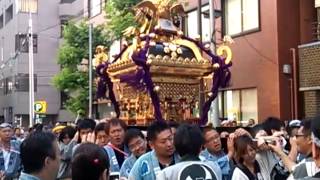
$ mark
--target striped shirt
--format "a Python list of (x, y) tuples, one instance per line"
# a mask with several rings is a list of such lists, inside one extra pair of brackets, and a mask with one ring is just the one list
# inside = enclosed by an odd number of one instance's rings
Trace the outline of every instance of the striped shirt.
[(308, 157), (300, 162), (300, 163), (293, 167), (293, 169), (292, 173), (290, 177), (290, 179), (299, 179), (307, 177), (311, 177), (315, 175), (318, 171), (319, 173), (319, 169), (316, 165), (312, 158), (313, 157)]

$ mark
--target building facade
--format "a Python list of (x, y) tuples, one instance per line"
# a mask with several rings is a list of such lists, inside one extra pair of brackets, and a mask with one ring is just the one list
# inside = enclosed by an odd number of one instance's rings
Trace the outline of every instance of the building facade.
[[(220, 119), (231, 119), (246, 123), (250, 119), (254, 119), (257, 124), (270, 116), (278, 117), (282, 120), (288, 120), (315, 116), (320, 113), (320, 104), (318, 68), (320, 62), (318, 57), (320, 44), (316, 42), (317, 38), (314, 33), (319, 32), (319, 24), (317, 20), (317, 9), (320, 5), (319, 0), (215, 0), (213, 4), (215, 11), (215, 43), (217, 47), (222, 44), (222, 40), (225, 35), (231, 36), (234, 42), (231, 46), (233, 54), (233, 65), (231, 69), (232, 76), (229, 88), (221, 89), (218, 98)], [(201, 0), (202, 5), (201, 12), (201, 22), (199, 26), (197, 8), (200, 0), (189, 0), (185, 8), (187, 16), (181, 20), (181, 27), (188, 36), (195, 37), (200, 34), (204, 43), (210, 43), (209, 0)], [(120, 42), (115, 42), (111, 49), (115, 53), (119, 52)], [(99, 105), (101, 113), (106, 112), (106, 109)], [(98, 20), (93, 22), (104, 22), (103, 18)]]
[[(299, 75), (298, 70), (303, 71), (301, 64), (301, 56), (306, 56), (301, 54), (301, 45), (314, 41), (313, 34), (312, 24), (316, 19), (315, 1), (313, 0), (243, 0), (227, 0), (221, 1), (214, 1), (215, 8), (217, 12), (221, 12), (221, 17), (217, 18), (215, 27), (216, 31), (216, 43), (218, 47), (224, 35), (228, 35), (232, 37), (234, 42), (231, 46), (233, 54), (233, 65), (231, 69), (232, 76), (230, 85), (228, 88), (220, 90), (219, 99), (219, 117), (225, 119), (234, 119), (238, 121), (247, 121), (253, 118), (256, 122), (260, 122), (270, 116), (278, 117), (283, 120), (288, 120), (308, 116), (305, 111), (310, 111), (313, 107), (308, 104), (312, 103), (319, 102), (319, 95), (314, 91), (310, 91), (305, 95), (297, 90), (308, 85), (302, 85), (302, 79), (309, 83), (311, 79), (304, 79), (300, 72), (300, 88), (299, 85)], [(193, 16), (198, 0), (191, 0), (188, 17)], [(197, 31), (195, 25), (187, 26), (187, 31), (192, 32)], [(207, 22), (202, 25), (202, 35), (209, 28)], [(319, 63), (319, 59), (314, 54), (312, 67)], [(319, 79), (316, 74), (317, 70), (311, 75), (312, 72), (307, 70), (309, 75), (314, 79)], [(298, 45), (299, 46), (300, 64), (294, 65), (295, 60), (298, 60)], [(309, 103), (304, 103), (303, 95), (305, 99), (312, 98)], [(203, 4), (203, 8), (208, 5), (207, 1), (202, 0)], [(313, 88), (320, 86), (312, 84)]]
[(29, 122), (29, 76), (28, 65), (29, 61), (28, 54), (28, 27), (29, 11), (31, 11), (33, 23), (34, 65), (35, 101), (45, 101), (47, 105), (46, 113), (37, 116), (37, 119), (45, 123), (52, 123), (61, 119), (66, 120), (72, 117), (68, 113), (61, 109), (60, 93), (52, 84), (52, 78), (56, 73), (60, 71), (60, 67), (57, 63), (57, 57), (61, 34), (61, 18), (59, 14), (60, 0), (41, 1), (37, 0), (2, 0), (0, 3), (1, 10), (0, 15), (0, 36), (1, 40), (0, 81), (0, 117), (2, 121), (10, 122), (24, 126), (28, 126)]
[(301, 95), (302, 105), (302, 115), (307, 118), (311, 118), (320, 115), (320, 76), (319, 72), (320, 64), (320, 41), (319, 43), (320, 38), (319, 34), (320, 30), (319, 26), (320, 18), (320, 0), (315, 0), (313, 6), (309, 6), (310, 10), (313, 14), (314, 18), (311, 23), (308, 24), (308, 27), (313, 29), (313, 34), (312, 41), (305, 41), (301, 43), (298, 50), (299, 54), (299, 91)]

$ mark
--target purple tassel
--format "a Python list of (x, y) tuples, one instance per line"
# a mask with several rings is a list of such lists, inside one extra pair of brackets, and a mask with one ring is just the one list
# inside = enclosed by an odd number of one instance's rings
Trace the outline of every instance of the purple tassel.
[[(98, 83), (96, 97), (97, 99), (101, 99), (106, 98), (106, 94), (105, 94), (107, 90), (106, 87), (107, 86), (105, 78), (104, 80), (100, 79)], [(102, 78), (101, 76), (100, 78)]]
[(96, 69), (96, 73), (100, 78), (98, 83), (97, 92), (96, 97), (97, 95), (97, 99), (104, 98), (106, 98), (106, 95), (105, 94), (107, 90), (106, 87), (106, 76), (105, 78), (104, 74), (102, 70), (106, 67), (106, 64), (100, 64)]
[(107, 75), (106, 78), (107, 76), (106, 80), (109, 91), (109, 97), (114, 107), (114, 109), (116, 113), (116, 117), (119, 118), (120, 116), (120, 110), (119, 105), (115, 97), (115, 95), (113, 91), (113, 84), (111, 80)]
[(132, 56), (132, 58), (136, 64), (137, 65), (142, 67), (144, 71), (144, 75), (143, 77), (144, 83), (145, 83), (153, 104), (154, 108), (155, 115), (155, 119), (159, 121), (164, 121), (162, 117), (162, 116), (160, 108), (160, 100), (157, 93), (152, 89), (154, 89), (154, 85), (151, 77), (150, 68), (146, 63), (147, 59), (147, 57), (146, 55), (149, 48), (150, 37), (146, 37), (146, 43), (144, 48), (138, 53), (134, 53)]
[(100, 78), (97, 89), (97, 98), (106, 98), (106, 94), (107, 88), (105, 87), (108, 87), (109, 91), (109, 97), (116, 113), (117, 118), (119, 118), (120, 114), (120, 110), (118, 102), (116, 100), (113, 90), (113, 84), (106, 71), (109, 65), (110, 64), (106, 62), (105, 64), (101, 64), (96, 68), (96, 72)]
[(139, 69), (137, 73), (133, 74), (128, 74), (120, 76), (120, 82), (124, 82), (128, 84), (130, 86), (139, 91), (145, 89), (145, 86), (143, 84), (144, 71), (143, 69)]
[[(214, 71), (214, 76), (211, 90), (212, 96), (205, 102), (203, 107), (202, 108), (202, 112), (203, 112), (200, 119), (200, 125), (206, 125), (206, 124), (208, 120), (208, 112), (210, 109), (211, 104), (213, 100), (217, 97), (219, 89), (219, 87), (223, 88), (227, 87), (228, 83), (229, 83), (231, 78), (231, 74), (228, 68), (232, 65), (231, 63), (227, 65), (225, 64), (225, 60), (220, 58), (218, 59), (217, 59), (220, 66), (221, 67)], [(214, 58), (212, 58), (212, 63), (214, 60)]]

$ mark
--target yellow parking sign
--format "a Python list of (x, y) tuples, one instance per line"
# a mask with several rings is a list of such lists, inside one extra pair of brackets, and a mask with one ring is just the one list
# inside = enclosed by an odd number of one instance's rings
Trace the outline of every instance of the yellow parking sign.
[(45, 101), (35, 101), (34, 105), (34, 109), (35, 113), (40, 113), (38, 114), (45, 113), (46, 113), (47, 107), (47, 102)]

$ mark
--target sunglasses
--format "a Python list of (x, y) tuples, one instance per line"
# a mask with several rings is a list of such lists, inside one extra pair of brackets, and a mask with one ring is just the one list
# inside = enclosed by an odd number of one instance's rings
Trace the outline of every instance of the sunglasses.
[(304, 134), (297, 134), (295, 135), (296, 139), (298, 137), (304, 137), (306, 135)]

